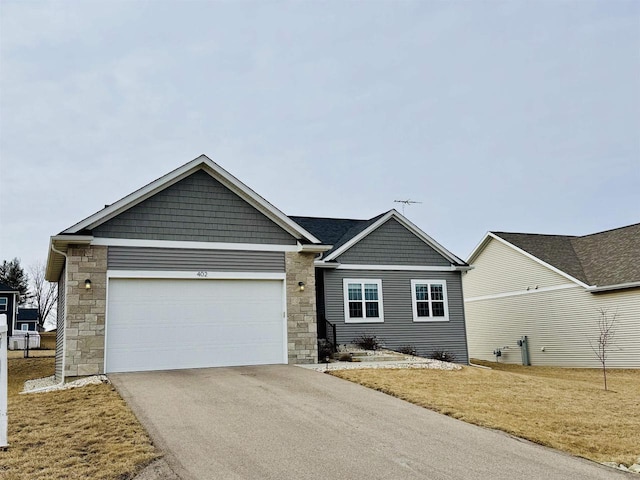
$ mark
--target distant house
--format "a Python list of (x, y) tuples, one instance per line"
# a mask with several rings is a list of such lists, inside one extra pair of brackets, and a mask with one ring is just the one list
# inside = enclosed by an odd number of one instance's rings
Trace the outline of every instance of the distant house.
[(37, 308), (18, 308), (16, 323), (16, 330), (34, 332), (39, 330), (39, 314)]
[(501, 350), (500, 362), (521, 363), (521, 350), (516, 342), (526, 335), (531, 364), (570, 367), (598, 367), (599, 363), (592, 349), (598, 335), (597, 321), (602, 310), (617, 318), (614, 342), (610, 350), (608, 366), (623, 368), (640, 368), (640, 223), (616, 229), (583, 236), (549, 235), (519, 233), (489, 232), (467, 260), (475, 268), (463, 275), (469, 351), (472, 358), (495, 360), (494, 351)]
[(19, 292), (8, 286), (0, 282), (0, 314), (7, 314), (8, 336), (12, 334), (15, 325), (19, 295)]

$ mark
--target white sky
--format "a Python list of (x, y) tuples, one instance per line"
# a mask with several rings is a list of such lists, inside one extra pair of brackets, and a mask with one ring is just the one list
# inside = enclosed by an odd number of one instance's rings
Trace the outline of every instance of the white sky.
[(102, 1), (30, 2), (1, 0), (0, 15), (0, 260), (19, 257), (25, 267), (46, 259), (49, 237), (204, 152), (288, 215), (369, 218), (399, 205), (392, 200), (409, 199), (424, 202), (406, 208), (406, 216), (456, 255), (465, 258), (488, 230), (580, 235), (640, 222), (640, 1), (471, 2), (386, 1), (264, 2), (108, 2)]

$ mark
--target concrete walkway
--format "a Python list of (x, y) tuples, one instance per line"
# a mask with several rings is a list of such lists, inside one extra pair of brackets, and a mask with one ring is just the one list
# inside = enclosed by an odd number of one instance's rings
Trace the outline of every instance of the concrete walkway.
[[(170, 472), (181, 479), (347, 479), (355, 478), (382, 479), (558, 480), (562, 479), (605, 480), (636, 477), (492, 431), (473, 426), (410, 404), (406, 402), (325, 374), (291, 366), (274, 366), (223, 368), (109, 375), (110, 379), (147, 429), (157, 446), (166, 453), (165, 462), (156, 468), (168, 478)], [(147, 473), (146, 479), (154, 479), (153, 472)]]

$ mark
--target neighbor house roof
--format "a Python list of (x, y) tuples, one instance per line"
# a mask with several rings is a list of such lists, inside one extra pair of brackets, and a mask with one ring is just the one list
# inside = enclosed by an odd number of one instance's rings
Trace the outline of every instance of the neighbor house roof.
[(370, 219), (364, 220), (320, 217), (310, 217), (290, 216), (291, 219), (312, 233), (325, 244), (334, 245), (331, 249), (324, 254), (323, 261), (329, 261), (333, 260), (392, 218), (396, 220), (415, 235), (442, 255), (454, 265), (462, 267), (468, 266), (465, 262), (446, 249), (398, 212), (392, 209)]
[(37, 321), (39, 317), (37, 308), (18, 308), (17, 321)]
[(3, 283), (0, 283), (0, 292), (17, 293), (19, 292), (15, 290), (16, 289), (10, 287)]
[(640, 286), (640, 223), (583, 236), (553, 235), (501, 232), (490, 232), (471, 255), (468, 262), (472, 262), (490, 237), (497, 237), (525, 252), (594, 290), (621, 288)]

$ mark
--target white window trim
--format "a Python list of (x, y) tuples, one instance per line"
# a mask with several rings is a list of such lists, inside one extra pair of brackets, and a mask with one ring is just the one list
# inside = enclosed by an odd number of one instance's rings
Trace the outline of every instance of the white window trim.
[[(382, 279), (362, 279), (344, 278), (343, 283), (344, 313), (345, 323), (384, 323), (383, 297), (382, 292)], [(367, 316), (352, 318), (349, 315), (349, 306), (348, 285), (349, 283), (372, 284), (376, 284), (378, 288), (378, 309), (379, 317), (365, 317)], [(363, 292), (363, 315), (366, 315), (366, 307), (364, 304), (366, 301), (364, 297), (364, 290)]]
[[(416, 322), (449, 322), (449, 310), (447, 288), (446, 280), (428, 279), (416, 279), (411, 281), (411, 293), (412, 299), (413, 321)], [(431, 290), (430, 288), (432, 284), (441, 284), (443, 287), (444, 311), (445, 315), (444, 317), (419, 317), (417, 308), (416, 285), (420, 284), (425, 284), (429, 285), (429, 302), (430, 308), (432, 303), (431, 296)]]
[(8, 305), (9, 303), (7, 298), (6, 297), (2, 297), (1, 299), (0, 297), (0, 311), (4, 312), (8, 310)]

